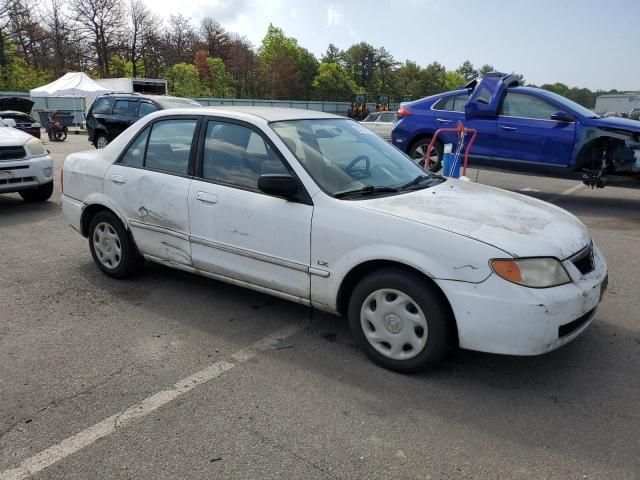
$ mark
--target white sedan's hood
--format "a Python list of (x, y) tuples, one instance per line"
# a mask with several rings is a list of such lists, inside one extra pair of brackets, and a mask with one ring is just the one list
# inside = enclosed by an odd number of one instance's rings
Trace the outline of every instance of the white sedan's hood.
[(0, 127), (0, 146), (21, 146), (34, 137), (24, 132), (14, 128), (8, 127)]
[(542, 256), (552, 256), (563, 260), (590, 244), (590, 236), (585, 226), (575, 217), (564, 210), (549, 203), (507, 191), (463, 181), (449, 179), (440, 185), (406, 194), (379, 198), (357, 202), (359, 207), (439, 228), (489, 244), (517, 257)]

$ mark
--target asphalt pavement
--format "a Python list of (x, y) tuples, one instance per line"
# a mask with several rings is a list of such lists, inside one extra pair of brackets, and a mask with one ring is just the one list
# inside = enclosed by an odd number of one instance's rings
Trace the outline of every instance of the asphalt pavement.
[(436, 370), (407, 377), (373, 366), (356, 347), (344, 320), (261, 294), (152, 264), (134, 280), (116, 281), (101, 274), (90, 257), (87, 241), (65, 224), (59, 205), (59, 173), (65, 155), (90, 147), (85, 135), (71, 135), (67, 142), (48, 144), (56, 163), (56, 191), (49, 203), (25, 204), (18, 195), (0, 195), (0, 479), (381, 479), (639, 479), (640, 469), (640, 190), (619, 187), (591, 190), (574, 181), (473, 170), (468, 175), (477, 181), (549, 200), (577, 215), (589, 228), (609, 263), (610, 288), (592, 326), (579, 339), (548, 355), (524, 358), (454, 350)]

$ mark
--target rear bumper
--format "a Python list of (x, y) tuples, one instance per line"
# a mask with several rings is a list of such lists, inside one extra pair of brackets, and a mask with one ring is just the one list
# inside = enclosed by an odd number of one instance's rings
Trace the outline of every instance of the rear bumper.
[(32, 189), (53, 181), (53, 162), (49, 154), (44, 156), (28, 159), (0, 161), (0, 193), (6, 193)]
[(540, 289), (525, 288), (509, 282), (493, 274), (481, 284), (437, 280), (450, 302), (457, 322), (460, 347), (484, 352), (517, 355), (537, 355), (551, 351), (571, 341), (587, 329), (595, 315), (607, 282), (607, 267), (604, 259), (598, 249), (594, 247), (595, 259), (595, 269), (587, 275), (582, 275), (571, 265), (564, 265), (572, 278), (572, 283), (552, 288)]
[(83, 211), (85, 207), (84, 203), (63, 194), (61, 197), (61, 203), (63, 214), (68, 223), (77, 231), (82, 234), (82, 228), (81, 224)]

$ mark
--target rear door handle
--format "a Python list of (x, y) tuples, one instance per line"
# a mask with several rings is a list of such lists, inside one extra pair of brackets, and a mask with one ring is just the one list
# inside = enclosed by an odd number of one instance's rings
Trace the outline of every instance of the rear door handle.
[(504, 125), (500, 125), (500, 128), (507, 131), (514, 131), (518, 129), (515, 127), (508, 126)]
[(202, 202), (211, 204), (215, 204), (218, 202), (218, 198), (215, 194), (207, 193), (209, 192), (198, 191), (195, 196), (196, 199)]
[(452, 120), (443, 119), (441, 118), (437, 118), (437, 120), (440, 124), (441, 123), (449, 124), (453, 122)]
[(114, 175), (116, 174), (110, 176), (110, 178), (112, 182), (118, 184), (122, 184), (126, 183), (126, 180), (124, 176), (120, 175)]

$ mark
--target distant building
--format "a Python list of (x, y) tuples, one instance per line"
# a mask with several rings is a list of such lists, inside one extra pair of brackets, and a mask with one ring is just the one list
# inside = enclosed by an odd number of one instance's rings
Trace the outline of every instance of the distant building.
[(628, 92), (630, 93), (608, 94), (598, 96), (596, 100), (595, 111), (598, 114), (603, 114), (609, 112), (621, 112), (628, 113), (635, 108), (640, 108), (640, 92)]

